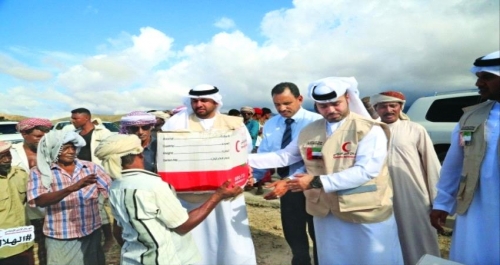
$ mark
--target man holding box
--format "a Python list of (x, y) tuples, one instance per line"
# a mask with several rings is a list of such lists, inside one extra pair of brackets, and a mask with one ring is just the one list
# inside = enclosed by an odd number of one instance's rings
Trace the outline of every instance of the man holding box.
[(114, 236), (122, 247), (121, 258), (121, 264), (192, 264), (201, 259), (197, 248), (189, 231), (199, 224), (216, 206), (222, 200), (239, 195), (242, 191), (241, 187), (228, 188), (231, 182), (227, 181), (212, 194), (200, 207), (189, 212), (182, 207), (171, 186), (160, 179), (158, 175), (145, 170), (143, 150), (140, 139), (134, 135), (113, 135), (102, 141), (96, 150), (96, 156), (102, 159), (104, 168), (114, 179), (110, 189), (110, 199), (115, 217), (114, 230)]
[[(197, 264), (256, 264), (255, 252), (250, 232), (244, 197), (240, 196), (231, 201), (222, 201), (202, 223), (192, 230), (193, 236), (203, 259)], [(242, 118), (224, 115), (219, 112), (223, 104), (218, 88), (211, 85), (203, 84), (191, 89), (183, 104), (188, 107), (170, 118), (161, 129), (165, 131), (187, 130), (196, 131), (227, 130), (237, 129), (244, 126)], [(189, 211), (199, 207), (211, 194), (189, 193), (177, 194), (182, 204)], [(247, 144), (248, 152), (252, 151), (251, 138), (247, 131)]]

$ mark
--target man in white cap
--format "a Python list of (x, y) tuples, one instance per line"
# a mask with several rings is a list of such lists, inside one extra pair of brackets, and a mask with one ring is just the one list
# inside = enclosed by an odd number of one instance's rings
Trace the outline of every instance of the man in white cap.
[(152, 131), (152, 133), (156, 135), (157, 132), (161, 132), (162, 130), (161, 128), (170, 117), (171, 115), (163, 111), (156, 110), (152, 110), (147, 112), (155, 116), (156, 120), (156, 122), (154, 127)]
[[(29, 226), (30, 222), (25, 211), (26, 193), (26, 187), (29, 176), (25, 170), (20, 167), (10, 165), (12, 161), (12, 156), (10, 152), (11, 144), (0, 140), (0, 231), (10, 229), (21, 228)], [(7, 234), (2, 232), (2, 237), (0, 241), (0, 264), (34, 265), (33, 254), (33, 242), (34, 238), (29, 235), (31, 240), (26, 240), (26, 234), (19, 242), (16, 237), (12, 242)], [(8, 231), (12, 234), (14, 231)]]
[(247, 128), (252, 139), (252, 147), (254, 151), (255, 149), (256, 143), (259, 132), (260, 126), (258, 121), (254, 119), (253, 118), (253, 117), (255, 113), (254, 108), (247, 106), (245, 106), (240, 109), (241, 116), (243, 117), (243, 121), (246, 127)]
[(96, 150), (96, 155), (102, 159), (105, 170), (113, 176), (114, 180), (110, 189), (110, 200), (115, 218), (115, 225), (113, 230), (116, 238), (122, 247), (121, 264), (192, 264), (200, 260), (200, 255), (189, 231), (202, 222), (221, 200), (232, 198), (242, 193), (241, 187), (228, 188), (230, 181), (226, 182), (199, 207), (189, 212), (179, 202), (172, 187), (161, 180), (159, 176), (144, 169), (141, 141), (134, 135), (112, 135), (99, 144)]
[(429, 222), (428, 217), (431, 210), (433, 200), (436, 195), (436, 185), (439, 178), (439, 172), (441, 166), (431, 140), (424, 127), (409, 120), (402, 110), (406, 101), (405, 97), (401, 92), (393, 91), (385, 91), (371, 97), (371, 101), (376, 112), (382, 121), (388, 125), (391, 131), (390, 146), (387, 158), (388, 169), (392, 180), (394, 195), (394, 211), (405, 264), (416, 264), (423, 255), (428, 254), (439, 257), (440, 253), (437, 234)]
[[(202, 261), (196, 264), (225, 264), (229, 265), (246, 264), (256, 264), (255, 252), (250, 232), (244, 196), (239, 196), (233, 200), (220, 202), (212, 213), (198, 226), (192, 232), (202, 256)], [(211, 85), (203, 84), (197, 86), (190, 90), (188, 96), (184, 98), (184, 105), (188, 107), (170, 118), (163, 127), (163, 131), (187, 130), (196, 131), (225, 130), (237, 129), (245, 126), (241, 117), (228, 116), (220, 113), (223, 103), (217, 87)], [(183, 206), (189, 211), (199, 207), (211, 194), (182, 193), (178, 195)], [(247, 150), (250, 154), (252, 149), (251, 138), (247, 131)]]
[(457, 213), (450, 251), (450, 259), (464, 264), (500, 264), (500, 141), (500, 51), (497, 51), (476, 59), (471, 70), (477, 77), (476, 85), (482, 98), (488, 101), (464, 109), (464, 114), (452, 133), (451, 146), (443, 163), (440, 180), (437, 185), (438, 192), (430, 215), (432, 224), (439, 231), (443, 230), (442, 226), (445, 222), (448, 215)]
[(101, 239), (101, 220), (98, 207), (98, 198), (101, 194), (104, 198), (108, 198), (108, 190), (111, 180), (102, 167), (92, 162), (77, 159), (78, 150), (85, 145), (84, 138), (74, 131), (55, 130), (45, 134), (39, 143), (37, 151), (37, 166), (31, 169), (27, 189), (27, 201), (30, 206), (45, 207), (46, 211), (43, 231), (46, 237), (47, 264), (105, 264), (105, 259)]
[[(313, 216), (319, 264), (402, 264), (403, 262), (392, 205), (392, 188), (388, 171), (385, 163), (389, 134), (389, 128), (385, 125), (372, 120), (359, 97), (355, 78), (328, 77), (309, 84), (309, 93), (323, 119), (312, 122), (301, 131), (298, 140), (291, 142), (286, 148), (274, 153), (250, 155), (249, 162), (252, 167), (267, 168), (285, 166), (303, 159), (308, 174), (298, 174), (288, 178), (287, 189), (298, 192), (304, 191), (306, 198), (306, 211)], [(277, 197), (284, 195), (276, 192)]]
[(152, 136), (152, 131), (156, 123), (156, 118), (153, 114), (142, 111), (134, 111), (122, 117), (120, 121), (120, 134), (134, 134), (139, 137), (142, 146), (144, 150), (143, 152), (144, 160), (144, 166), (145, 170), (152, 172), (157, 172), (156, 156), (157, 150), (157, 144), (156, 135)]

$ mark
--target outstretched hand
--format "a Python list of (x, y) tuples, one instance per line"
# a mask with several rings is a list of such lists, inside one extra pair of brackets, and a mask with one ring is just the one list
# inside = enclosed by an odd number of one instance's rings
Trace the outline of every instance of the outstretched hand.
[(311, 188), (309, 183), (313, 180), (313, 176), (308, 174), (304, 174), (300, 173), (301, 174), (295, 174), (294, 176), (295, 178), (287, 183), (287, 188), (293, 192), (300, 192)]
[(287, 185), (287, 180), (279, 180), (267, 185), (266, 184), (266, 188), (272, 188), (274, 189), (270, 192), (264, 195), (264, 199), (269, 200), (278, 199), (283, 196), (285, 195), (288, 190)]
[(220, 196), (221, 200), (223, 200), (236, 197), (237, 196), (243, 192), (243, 189), (239, 186), (235, 186), (231, 183), (231, 179), (226, 181), (214, 192)]

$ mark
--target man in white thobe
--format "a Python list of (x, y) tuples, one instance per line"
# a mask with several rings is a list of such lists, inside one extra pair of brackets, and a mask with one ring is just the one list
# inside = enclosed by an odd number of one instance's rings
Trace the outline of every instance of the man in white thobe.
[[(309, 97), (313, 99), (318, 112), (325, 118), (311, 123), (302, 130), (297, 140), (292, 141), (285, 149), (272, 153), (251, 154), (248, 161), (252, 167), (259, 168), (282, 167), (303, 159), (308, 174), (297, 174), (290, 179), (287, 185), (289, 190), (298, 192), (303, 190), (306, 197), (306, 209), (309, 214), (313, 215), (319, 264), (403, 264), (396, 223), (392, 210), (392, 189), (388, 171), (385, 163), (389, 131), (387, 126), (371, 119), (358, 96), (357, 83), (354, 78), (330, 77), (309, 84)], [(276, 192), (276, 198), (284, 195)]]
[(386, 123), (391, 131), (391, 135), (387, 161), (389, 171), (393, 185), (394, 195), (394, 211), (405, 264), (412, 265), (416, 264), (423, 255), (428, 254), (439, 257), (440, 253), (436, 230), (429, 224), (428, 217), (432, 208), (432, 203), (436, 193), (436, 185), (439, 178), (439, 172), (441, 166), (431, 140), (424, 127), (414, 122), (409, 121), (408, 117), (402, 112), (406, 99), (402, 93), (395, 91), (385, 91), (371, 97), (371, 101), (382, 122)]
[[(250, 232), (244, 196), (239, 196), (233, 200), (220, 202), (213, 211), (202, 223), (191, 231), (202, 256), (202, 261), (196, 264), (225, 264), (230, 265), (245, 264), (256, 264), (256, 259), (254, 247)], [(184, 100), (184, 104), (187, 108), (171, 117), (162, 128), (163, 131), (187, 130), (196, 131), (223, 130), (237, 129), (244, 126), (242, 118), (224, 115), (219, 112), (223, 104), (218, 88), (211, 85), (202, 84), (195, 87), (189, 91), (189, 95)], [(185, 208), (189, 211), (200, 206), (211, 194), (187, 193), (178, 193), (178, 197)], [(252, 151), (251, 138), (247, 130), (248, 153)]]
[(500, 132), (500, 50), (476, 59), (471, 70), (477, 77), (476, 85), (482, 98), (488, 101), (464, 109), (464, 114), (452, 133), (451, 145), (443, 164), (440, 179), (437, 186), (438, 191), (430, 217), (432, 224), (436, 229), (441, 230), (447, 216), (457, 213), (450, 251), (449, 259), (465, 264), (500, 264), (500, 148), (499, 144)]

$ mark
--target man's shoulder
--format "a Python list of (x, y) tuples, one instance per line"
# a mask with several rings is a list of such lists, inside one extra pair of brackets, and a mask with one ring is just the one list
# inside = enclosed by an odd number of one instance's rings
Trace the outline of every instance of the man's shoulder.
[(103, 126), (94, 126), (94, 133), (95, 137), (98, 137), (98, 140), (101, 140), (112, 134), (110, 130), (109, 130)]
[(240, 128), (238, 127), (244, 126), (243, 118), (234, 116), (230, 116), (225, 114), (218, 114), (217, 117), (222, 120), (228, 125), (231, 127), (236, 128)]
[(404, 125), (405, 125), (413, 130), (418, 130), (422, 131), (422, 130), (426, 131), (425, 127), (420, 124), (416, 122), (414, 122), (410, 120), (400, 120), (401, 124)]
[(488, 108), (494, 105), (495, 103), (495, 101), (490, 100), (470, 106), (466, 107), (463, 108), (464, 113), (474, 112), (475, 111), (484, 108)]
[(28, 172), (23, 168), (18, 166), (12, 166), (11, 169), (12, 175), (16, 175), (14, 176), (20, 175), (24, 176), (25, 174), (26, 176), (30, 173)]

